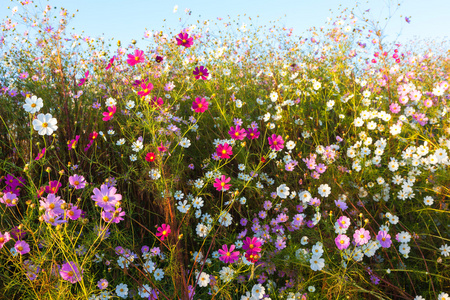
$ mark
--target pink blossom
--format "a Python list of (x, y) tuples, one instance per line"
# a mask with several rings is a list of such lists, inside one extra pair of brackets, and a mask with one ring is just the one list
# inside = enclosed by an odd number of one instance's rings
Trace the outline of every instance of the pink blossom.
[(219, 178), (217, 178), (216, 177), (215, 182), (213, 185), (217, 190), (218, 191), (224, 191), (228, 190), (231, 186), (231, 184), (227, 184), (231, 179), (229, 176), (227, 179), (225, 175), (223, 175)]

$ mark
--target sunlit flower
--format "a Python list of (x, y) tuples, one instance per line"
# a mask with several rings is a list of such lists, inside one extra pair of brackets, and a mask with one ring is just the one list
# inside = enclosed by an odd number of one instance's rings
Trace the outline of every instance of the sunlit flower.
[(131, 66), (133, 66), (139, 63), (141, 63), (145, 61), (144, 53), (142, 50), (136, 49), (134, 53), (135, 54), (128, 54), (128, 56), (127, 63)]
[(198, 67), (196, 67), (193, 72), (193, 74), (195, 77), (195, 79), (199, 79), (206, 80), (209, 75), (208, 70), (206, 67), (202, 66)]
[(24, 110), (32, 114), (38, 112), (43, 106), (43, 100), (40, 98), (36, 98), (38, 97), (33, 95), (31, 98), (28, 98), (28, 96), (25, 100), (25, 104), (23, 106)]
[(186, 33), (179, 33), (177, 37), (176, 36), (177, 45), (179, 45), (183, 46), (187, 48), (191, 47), (193, 44), (193, 38), (191, 37)]
[(161, 226), (157, 228), (157, 232), (156, 235), (158, 238), (159, 236), (162, 241), (171, 233), (171, 230), (170, 225), (164, 224), (161, 225)]
[(36, 119), (34, 119), (32, 123), (34, 130), (38, 131), (39, 136), (40, 135), (52, 135), (52, 133), (58, 129), (57, 123), (57, 119), (53, 118), (51, 114), (47, 113), (48, 114), (39, 114)]
[(79, 268), (75, 262), (70, 261), (63, 264), (59, 272), (61, 276), (63, 279), (68, 281), (73, 284), (77, 282), (82, 280), (82, 272)]

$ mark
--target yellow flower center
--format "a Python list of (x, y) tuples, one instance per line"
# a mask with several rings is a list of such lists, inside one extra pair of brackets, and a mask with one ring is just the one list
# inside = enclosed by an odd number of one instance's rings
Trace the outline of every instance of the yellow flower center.
[(137, 57), (136, 55), (135, 60), (138, 61), (139, 59), (138, 55)]
[(340, 240), (340, 244), (344, 244), (346, 242), (344, 240)]
[(161, 233), (164, 235), (168, 234), (167, 233), (167, 231), (165, 230)]
[(73, 277), (74, 273), (73, 271), (69, 271), (68, 273), (67, 271), (67, 275), (70, 277)]
[(107, 196), (105, 196), (101, 199), (105, 202), (107, 202), (109, 199), (109, 197)]
[(52, 202), (49, 206), (50, 209), (54, 209), (55, 208), (55, 204), (53, 203)]
[(253, 243), (252, 245), (251, 243), (249, 246), (250, 249), (253, 249), (254, 247)]
[(75, 181), (74, 184), (75, 185), (79, 185), (79, 181)]
[(226, 255), (229, 256), (232, 254), (229, 252), (227, 252)]
[(35, 103), (32, 103), (31, 106), (33, 108), (37, 106)]
[(18, 246), (17, 250), (18, 249), (20, 251), (24, 250), (23, 249), (23, 247), (22, 246)]
[(363, 239), (364, 237), (363, 233), (362, 235), (361, 233), (360, 238)]
[(42, 127), (44, 128), (48, 127), (48, 123), (44, 122), (43, 124), (42, 122)]
[(1, 237), (0, 238), (0, 244), (4, 242), (5, 238)]

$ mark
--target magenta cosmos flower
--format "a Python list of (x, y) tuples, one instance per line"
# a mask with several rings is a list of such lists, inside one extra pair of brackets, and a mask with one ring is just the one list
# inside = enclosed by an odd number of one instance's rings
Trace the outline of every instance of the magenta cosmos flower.
[(261, 248), (262, 242), (256, 237), (251, 237), (253, 238), (247, 237), (246, 238), (243, 243), (243, 249), (247, 251), (245, 252), (250, 255), (259, 253), (260, 251), (261, 253)]
[(223, 245), (222, 247), (223, 248), (218, 250), (219, 255), (221, 255), (219, 258), (222, 262), (227, 263), (233, 263), (237, 261), (239, 257), (239, 251), (232, 251), (235, 249), (235, 245), (231, 245), (229, 249), (228, 249), (227, 245)]
[(246, 135), (250, 140), (255, 139), (257, 139), (260, 135), (260, 131), (259, 133), (258, 129), (254, 128), (248, 128), (247, 131), (247, 135)]
[(391, 245), (392, 244), (391, 237), (386, 231), (382, 231), (382, 230), (378, 232), (377, 239), (380, 243), (383, 248), (389, 248)]
[(144, 53), (142, 50), (136, 49), (133, 56), (133, 54), (128, 54), (128, 56), (127, 63), (131, 66), (133, 66), (139, 63), (141, 63), (145, 61)]
[(141, 90), (137, 93), (140, 97), (144, 97), (150, 94), (154, 87), (152, 83), (145, 84), (147, 83), (144, 82), (140, 84)]
[(269, 144), (271, 149), (276, 150), (274, 151), (279, 151), (284, 148), (284, 141), (280, 135), (278, 135), (278, 136), (274, 134), (270, 137), (268, 137)]
[(67, 218), (71, 219), (72, 220), (76, 220), (81, 216), (82, 212), (83, 211), (76, 206), (71, 205), (73, 204), (69, 204), (70, 209), (66, 210), (66, 214)]
[(163, 241), (171, 232), (170, 225), (164, 224), (161, 225), (161, 226), (157, 228), (157, 231), (156, 236), (161, 237), (159, 238)]
[(242, 140), (246, 137), (247, 133), (245, 129), (239, 127), (241, 126), (237, 125), (236, 126), (234, 129), (233, 125), (230, 129), (229, 133), (232, 139), (237, 140)]
[(355, 231), (355, 232), (353, 236), (357, 246), (361, 246), (365, 244), (369, 241), (370, 237), (370, 232), (366, 230), (363, 228), (360, 229)]
[(227, 159), (231, 157), (232, 154), (233, 156), (232, 147), (227, 143), (222, 144), (224, 145), (220, 144), (218, 145), (216, 151), (217, 155), (222, 159)]
[(39, 152), (35, 159), (35, 161), (37, 161), (41, 159), (44, 155), (46, 151), (46, 150), (45, 146), (41, 151), (42, 152)]
[(193, 44), (193, 38), (191, 37), (186, 33), (181, 33), (176, 37), (177, 45), (183, 46), (187, 48), (191, 47)]
[(339, 234), (335, 239), (335, 243), (337, 247), (339, 250), (343, 250), (347, 248), (350, 244), (350, 238), (348, 236)]
[(85, 179), (83, 176), (75, 174), (75, 175), (69, 177), (69, 182), (71, 186), (75, 187), (75, 189), (82, 189), (85, 187), (86, 183)]
[(197, 97), (193, 103), (192, 105), (192, 109), (196, 112), (198, 113), (202, 113), (206, 111), (208, 108), (209, 104), (206, 100), (205, 98), (201, 98)]
[(6, 231), (3, 235), (0, 231), (0, 249), (2, 248), (4, 244), (10, 240), (11, 238), (10, 234), (7, 232)]
[(82, 277), (82, 271), (80, 272), (79, 268), (75, 262), (70, 261), (63, 264), (59, 272), (62, 278), (72, 283), (73, 284), (79, 281), (81, 281)]
[(203, 66), (199, 66), (201, 67), (196, 67), (193, 72), (193, 74), (195, 77), (195, 79), (199, 79), (206, 80), (209, 75), (207, 68)]
[(113, 118), (113, 117), (116, 112), (116, 106), (110, 106), (112, 107), (107, 107), (108, 111), (109, 112), (104, 112), (102, 113), (104, 117), (101, 119), (104, 121), (108, 121)]
[(28, 244), (24, 241), (17, 241), (15, 244), (14, 249), (15, 247), (16, 251), (22, 255), (23, 255), (30, 252), (30, 248)]
[(59, 181), (55, 180), (54, 181), (50, 181), (48, 186), (45, 187), (45, 192), (48, 193), (55, 194), (59, 191), (58, 190), (62, 185)]
[(125, 219), (121, 218), (126, 214), (122, 209), (120, 206), (119, 208), (114, 211), (102, 211), (101, 215), (104, 221), (118, 224), (121, 221)]
[(93, 191), (94, 195), (90, 197), (96, 202), (96, 204), (102, 208), (107, 211), (115, 211), (115, 207), (116, 203), (122, 199), (122, 195), (118, 194), (116, 194), (117, 189), (114, 187), (110, 187), (110, 189), (107, 185), (103, 184), (100, 189), (96, 188)]
[(230, 177), (226, 178), (225, 175), (223, 175), (219, 178), (217, 178), (216, 177), (215, 182), (213, 185), (217, 190), (218, 191), (224, 191), (228, 190), (231, 186), (231, 184), (227, 184), (231, 179)]

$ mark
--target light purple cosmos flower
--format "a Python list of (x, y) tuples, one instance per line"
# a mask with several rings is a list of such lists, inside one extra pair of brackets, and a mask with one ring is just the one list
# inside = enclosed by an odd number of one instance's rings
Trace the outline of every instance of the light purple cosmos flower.
[(90, 197), (97, 203), (97, 205), (104, 209), (106, 211), (114, 211), (116, 203), (122, 199), (122, 195), (118, 194), (116, 194), (117, 188), (113, 187), (108, 188), (108, 186), (104, 184), (103, 184), (100, 189), (96, 188), (93, 190), (94, 194), (94, 195)]
[(71, 186), (75, 187), (75, 189), (82, 189), (85, 187), (86, 183), (85, 179), (83, 176), (75, 174), (75, 175), (69, 177), (69, 182)]
[(30, 248), (28, 244), (24, 241), (17, 241), (15, 244), (14, 249), (15, 247), (16, 251), (22, 255), (23, 255), (30, 252)]
[(82, 271), (80, 272), (79, 268), (75, 262), (70, 261), (63, 264), (59, 272), (62, 278), (72, 283), (72, 284), (82, 280)]

